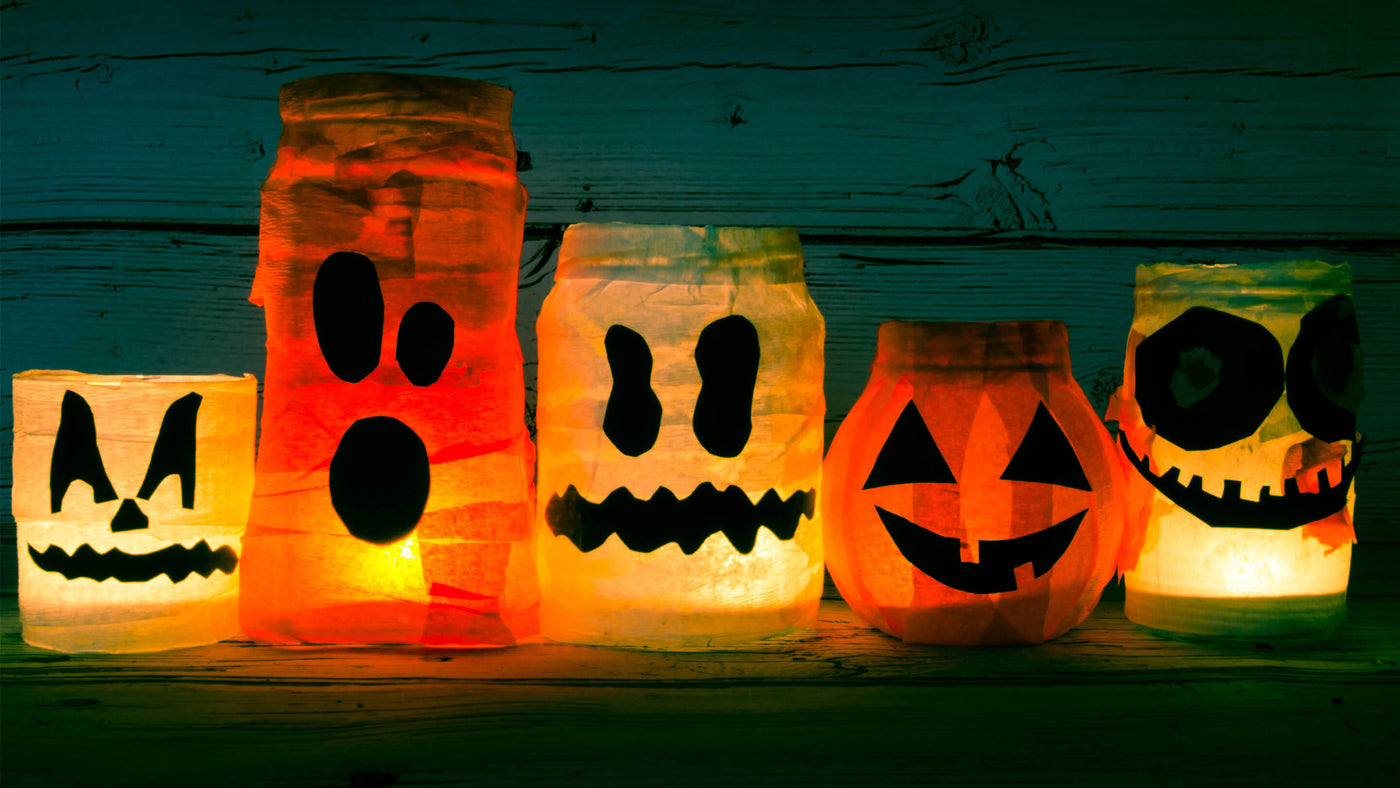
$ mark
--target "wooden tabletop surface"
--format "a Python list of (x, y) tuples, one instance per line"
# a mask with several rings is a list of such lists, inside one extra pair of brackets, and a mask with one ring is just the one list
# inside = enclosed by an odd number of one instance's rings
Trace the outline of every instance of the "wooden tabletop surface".
[(1124, 619), (1121, 601), (1106, 600), (1089, 620), (1057, 641), (1038, 647), (958, 648), (909, 646), (866, 627), (840, 600), (825, 600), (818, 627), (733, 650), (681, 654), (544, 644), (485, 652), (410, 648), (271, 648), (245, 641), (146, 655), (64, 655), (24, 645), (10, 596), (0, 632), (5, 785), (319, 785), (332, 786), (558, 784), (652, 785), (845, 784), (1395, 784), (1400, 775), (1400, 599), (1353, 598), (1348, 622), (1324, 644), (1303, 648), (1203, 645), (1156, 638)]

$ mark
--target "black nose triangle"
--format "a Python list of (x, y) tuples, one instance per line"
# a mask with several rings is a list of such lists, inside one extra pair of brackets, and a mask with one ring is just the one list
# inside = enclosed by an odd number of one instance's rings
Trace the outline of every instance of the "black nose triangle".
[(117, 513), (111, 522), (110, 527), (113, 532), (119, 532), (144, 529), (148, 528), (148, 518), (133, 499), (124, 499)]

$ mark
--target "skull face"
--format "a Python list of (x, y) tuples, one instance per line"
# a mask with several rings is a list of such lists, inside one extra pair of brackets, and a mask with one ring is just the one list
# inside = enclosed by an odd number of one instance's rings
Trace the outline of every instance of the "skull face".
[(16, 518), (22, 523), (21, 588), (27, 627), (37, 643), (70, 650), (147, 650), (215, 641), (235, 633), (240, 540), (250, 495), (256, 383), (252, 378), (145, 378), (34, 372), (16, 378), (16, 468), (25, 467), (15, 493)]
[[(1144, 526), (1137, 537), (1143, 546), (1126, 555), (1129, 570), (1139, 558), (1147, 562), (1129, 574), (1129, 587), (1144, 581), (1159, 593), (1195, 595), (1278, 595), (1344, 587), (1352, 532), (1350, 513), (1354, 478), (1363, 448), (1355, 417), (1362, 396), (1361, 351), (1348, 269), (1307, 262), (1262, 266), (1144, 266), (1139, 272), (1136, 315), (1129, 339), (1124, 383), (1108, 414), (1120, 421), (1120, 448), (1134, 471)], [(1191, 564), (1189, 569), (1169, 569), (1168, 563)]]
[[(803, 285), (795, 236), (789, 231), (575, 225), (567, 236), (556, 281), (539, 320), (540, 354), (539, 403), (542, 631), (558, 639), (598, 643), (693, 637), (698, 644), (720, 634), (770, 635), (804, 616), (821, 583), (820, 535), (814, 512), (822, 445), (822, 321)], [(725, 247), (734, 257), (781, 249), (796, 272), (796, 280), (769, 276), (778, 266), (766, 260), (755, 274), (726, 269), (714, 247)], [(638, 247), (606, 255), (590, 245), (654, 244), (643, 259), (668, 261), (655, 270), (618, 264)], [(685, 271), (718, 271), (714, 281), (686, 281)], [(601, 260), (602, 271), (573, 267), (590, 254)], [(616, 267), (627, 270), (627, 278), (608, 278)], [(708, 262), (687, 263), (686, 253)], [(680, 270), (681, 281), (666, 280)]]

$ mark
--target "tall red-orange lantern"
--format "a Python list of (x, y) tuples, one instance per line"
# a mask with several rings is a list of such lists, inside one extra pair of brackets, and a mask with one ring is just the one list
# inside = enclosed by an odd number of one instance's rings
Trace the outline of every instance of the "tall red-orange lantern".
[(525, 427), (522, 361), (515, 329), (516, 293), (526, 194), (516, 176), (508, 90), (478, 81), (391, 74), (348, 74), (310, 78), (285, 85), (279, 98), (284, 127), (275, 164), (263, 188), (259, 263), (250, 300), (266, 308), (268, 360), (256, 484), (245, 544), (241, 621), (247, 634), (264, 642), (407, 643), (472, 646), (509, 644), (535, 631), (536, 585), (532, 536), (534, 450)]
[(877, 354), (867, 387), (837, 432), (825, 461), (822, 509), (828, 568), (843, 596), (857, 613), (884, 631), (910, 642), (964, 645), (1041, 642), (1057, 637), (1088, 616), (1114, 571), (1121, 538), (1121, 469), (1107, 432), (1072, 376), (1065, 326), (1057, 321), (1008, 323), (944, 323), (890, 322), (880, 325)]

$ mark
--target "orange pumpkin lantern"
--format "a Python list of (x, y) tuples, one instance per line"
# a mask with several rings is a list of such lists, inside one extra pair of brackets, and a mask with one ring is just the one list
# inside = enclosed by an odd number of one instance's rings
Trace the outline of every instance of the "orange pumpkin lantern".
[(539, 319), (539, 516), (542, 633), (569, 642), (690, 648), (761, 637), (814, 621), (823, 578), (820, 528), (815, 511), (823, 438), (823, 320), (806, 289), (800, 245), (792, 229), (686, 227), (586, 224), (567, 229), (553, 286)]
[(1072, 377), (1064, 324), (1046, 321), (1014, 323), (945, 323), (889, 322), (880, 325), (876, 359), (866, 388), (834, 438), (824, 468), (823, 511), (828, 567), (841, 593), (857, 613), (882, 630), (910, 642), (950, 644), (1038, 643), (1058, 636), (1088, 616), (1114, 571), (1121, 534), (1121, 514), (1115, 499), (1121, 473), (1107, 432)]
[(64, 371), (30, 371), (14, 376), (14, 507), (19, 548), (19, 590), (23, 637), (29, 644), (69, 652), (143, 652), (213, 643), (237, 634), (241, 539), (252, 489), (257, 387), (254, 377), (93, 375)]
[(1125, 556), (1127, 617), (1147, 628), (1176, 635), (1254, 639), (1314, 639), (1325, 635), (1345, 618), (1355, 499), (1353, 481), (1363, 447), (1355, 416), (1363, 393), (1360, 345), (1348, 267), (1313, 261), (1268, 264), (1207, 266), (1164, 263), (1138, 268), (1134, 320), (1128, 342), (1123, 384), (1107, 414), (1121, 423), (1120, 445), (1130, 465), (1135, 514), (1134, 546)]
[(531, 533), (533, 449), (525, 427), (522, 361), (515, 329), (516, 291), (526, 195), (516, 177), (509, 90), (475, 81), (389, 74), (352, 74), (305, 79), (284, 86), (280, 99), (284, 130), (276, 161), (263, 189), (260, 257), (251, 300), (266, 309), (268, 363), (257, 479), (246, 544), (242, 622), (247, 634), (264, 642), (411, 643), (442, 645), (504, 645), (534, 631), (537, 591)]

